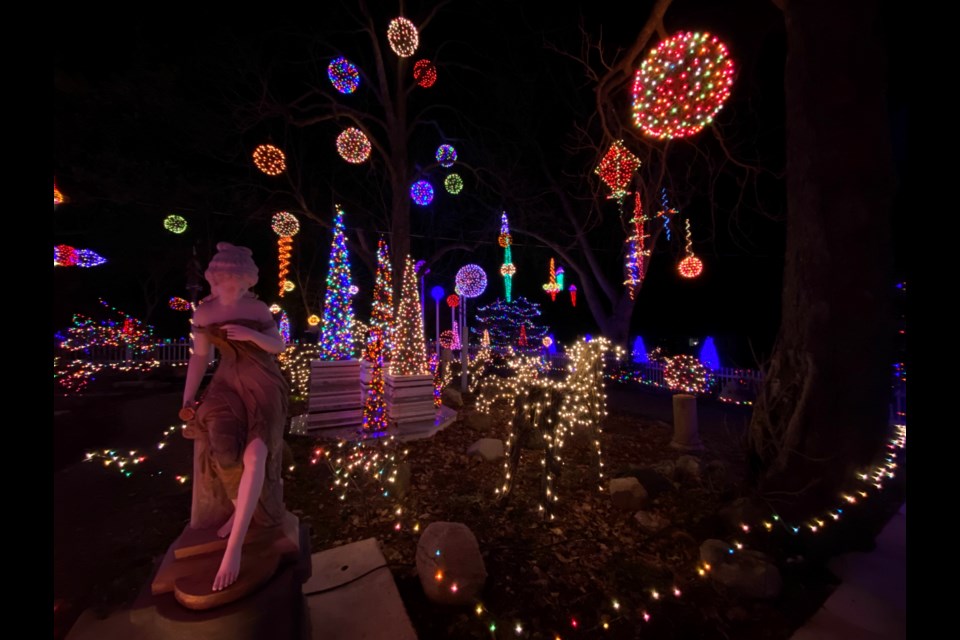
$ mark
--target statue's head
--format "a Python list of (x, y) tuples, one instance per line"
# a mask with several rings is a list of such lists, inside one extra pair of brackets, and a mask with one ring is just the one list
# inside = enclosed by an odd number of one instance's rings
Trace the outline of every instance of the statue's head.
[(228, 280), (239, 280), (241, 285), (245, 289), (250, 289), (258, 282), (258, 269), (252, 258), (252, 252), (249, 248), (237, 246), (226, 242), (218, 242), (217, 247), (217, 252), (211, 260), (204, 275), (211, 287), (212, 297), (217, 295), (220, 284)]

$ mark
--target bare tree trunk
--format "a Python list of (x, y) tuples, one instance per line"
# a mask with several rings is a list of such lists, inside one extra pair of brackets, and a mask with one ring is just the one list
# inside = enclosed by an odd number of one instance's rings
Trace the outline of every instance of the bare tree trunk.
[(807, 507), (835, 502), (837, 489), (852, 478), (852, 470), (872, 460), (886, 432), (892, 356), (892, 246), (891, 242), (893, 171), (884, 71), (886, 65), (878, 3), (871, 1), (789, 0), (785, 7), (788, 53), (786, 65), (787, 185), (788, 215), (781, 327), (750, 426), (749, 450), (757, 488), (770, 497), (801, 496), (791, 501), (798, 514)]

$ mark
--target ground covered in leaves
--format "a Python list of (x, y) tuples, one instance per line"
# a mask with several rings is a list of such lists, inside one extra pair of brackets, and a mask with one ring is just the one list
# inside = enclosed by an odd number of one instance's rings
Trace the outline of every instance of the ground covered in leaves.
[[(461, 409), (457, 421), (430, 439), (364, 446), (359, 455), (393, 452), (410, 467), (410, 486), (378, 482), (373, 475), (382, 468), (387, 478), (393, 465), (373, 465), (345, 486), (335, 484), (336, 459), (357, 452), (347, 445), (300, 436), (288, 436), (292, 456), (285, 472), (285, 500), (289, 509), (310, 526), (312, 552), (371, 537), (379, 539), (419, 638), (681, 638), (787, 639), (821, 604), (835, 584), (832, 576), (822, 567), (826, 555), (852, 545), (823, 537), (816, 547), (772, 535), (741, 536), (752, 547), (770, 552), (777, 559), (785, 582), (779, 599), (747, 600), (698, 575), (700, 545), (707, 538), (735, 539), (737, 518), (724, 510), (736, 497), (743, 480), (742, 431), (734, 428), (700, 429), (707, 452), (700, 459), (701, 477), (668, 472), (680, 454), (669, 447), (673, 428), (662, 422), (613, 409), (604, 422), (601, 438), (606, 477), (637, 476), (651, 495), (644, 509), (668, 520), (668, 526), (655, 533), (643, 529), (632, 511), (615, 510), (607, 491), (607, 479), (598, 483), (596, 456), (585, 434), (566, 441), (558, 502), (553, 522), (538, 517), (542, 450), (523, 450), (514, 492), (508, 504), (498, 500), (495, 491), (503, 483), (504, 463), (467, 458), (467, 448), (481, 437), (507, 439), (507, 412), (502, 407), (489, 418), (479, 418), (470, 409)], [(74, 464), (55, 472), (55, 619), (58, 620), (58, 638), (84, 607), (95, 607), (103, 613), (132, 600), (154, 565), (189, 519), (189, 489), (172, 478), (190, 470), (190, 442), (174, 442), (154, 454), (129, 478), (96, 464)], [(434, 521), (464, 522), (478, 539), (488, 575), (484, 589), (470, 606), (452, 607), (432, 604), (424, 597), (414, 563), (419, 532)], [(117, 434), (127, 447), (158, 436), (167, 413), (174, 414), (179, 399), (176, 393), (137, 399), (130, 413), (155, 415), (156, 434), (141, 424), (136, 435)], [(862, 542), (872, 538), (900, 502), (895, 495), (875, 507), (848, 537)]]

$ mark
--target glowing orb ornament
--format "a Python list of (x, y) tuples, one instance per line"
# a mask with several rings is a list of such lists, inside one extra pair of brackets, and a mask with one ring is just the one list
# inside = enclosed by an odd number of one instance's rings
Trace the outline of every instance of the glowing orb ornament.
[(190, 311), (190, 303), (186, 299), (179, 297), (171, 297), (168, 302), (170, 308), (175, 311)]
[(350, 295), (357, 295), (359, 291), (359, 288), (355, 285), (351, 285), (348, 291)]
[(271, 219), (271, 226), (273, 231), (280, 237), (291, 237), (295, 235), (299, 232), (300, 227), (298, 219), (292, 214), (285, 211), (281, 211), (274, 214)]
[(649, 136), (661, 139), (686, 137), (697, 133), (710, 123), (729, 97), (733, 80), (734, 64), (725, 45), (709, 33), (681, 32), (661, 42), (656, 49), (651, 50), (635, 75), (633, 86), (633, 123)]
[(295, 285), (292, 281), (288, 280), (284, 280), (283, 286), (284, 292), (288, 292), (287, 293), (291, 292), (295, 289)]
[(359, 164), (367, 160), (370, 156), (372, 147), (370, 142), (366, 135), (359, 129), (350, 127), (344, 130), (338, 137), (336, 142), (337, 150), (341, 157), (348, 162), (354, 164)]
[(462, 191), (463, 185), (463, 180), (458, 174), (452, 173), (447, 176), (444, 181), (444, 185), (447, 191), (452, 195), (457, 195)]
[(455, 295), (456, 294), (452, 294), (447, 297), (446, 302), (450, 308), (455, 308), (459, 306), (459, 296)]
[(320, 324), (320, 317), (315, 314), (312, 315), (307, 318), (308, 325), (312, 327), (316, 326)]
[(474, 264), (468, 264), (461, 268), (456, 275), (455, 280), (456, 285), (455, 289), (458, 294), (467, 298), (475, 298), (482, 294), (487, 285), (487, 278), (485, 273), (482, 268)]
[(702, 262), (698, 257), (691, 255), (684, 258), (678, 265), (678, 272), (682, 277), (690, 279), (697, 277), (702, 274), (703, 268)]
[(514, 264), (510, 263), (506, 263), (501, 266), (500, 270), (501, 276), (513, 276), (516, 272), (516, 268)]
[(414, 79), (419, 86), (426, 88), (432, 87), (437, 78), (437, 73), (436, 66), (429, 60), (425, 59), (421, 59), (414, 64), (413, 75)]
[(281, 308), (278, 304), (274, 303), (274, 304), (270, 305), (269, 309), (272, 314), (276, 314), (281, 312)]
[(409, 20), (403, 17), (399, 17), (394, 19), (389, 23), (387, 31), (387, 39), (392, 50), (400, 57), (411, 57), (415, 52), (419, 43), (419, 37), (417, 27)]
[(411, 186), (410, 193), (412, 200), (418, 205), (425, 206), (431, 203), (434, 197), (434, 190), (431, 184), (427, 180), (422, 180), (415, 183)]
[(439, 302), (444, 296), (444, 291), (442, 287), (438, 285), (432, 287), (430, 293), (431, 297), (435, 302)]
[(181, 216), (174, 214), (166, 216), (163, 223), (165, 229), (175, 234), (182, 234), (188, 227), (187, 220)]
[(448, 329), (441, 332), (439, 339), (441, 347), (447, 349), (451, 348), (454, 342), (454, 332)]
[(360, 75), (356, 66), (343, 57), (338, 57), (330, 62), (327, 70), (329, 80), (337, 91), (343, 94), (351, 94), (356, 90), (360, 82)]
[(553, 343), (553, 339), (549, 336), (545, 336), (542, 340), (542, 342), (543, 346), (549, 348)]
[(264, 144), (257, 146), (253, 153), (253, 160), (258, 169), (270, 176), (276, 176), (281, 174), (286, 169), (285, 156), (283, 152), (275, 146), (268, 144)]
[(54, 247), (54, 266), (59, 266), (63, 267), (72, 266), (76, 266), (77, 262), (77, 251), (74, 247), (67, 245), (58, 245)]
[(440, 165), (446, 168), (452, 167), (457, 159), (457, 153), (454, 147), (448, 144), (444, 144), (439, 146), (435, 154), (436, 160)]
[(668, 359), (664, 367), (664, 381), (671, 390), (698, 393), (706, 392), (709, 388), (710, 376), (709, 372), (697, 358), (689, 355), (679, 355)]

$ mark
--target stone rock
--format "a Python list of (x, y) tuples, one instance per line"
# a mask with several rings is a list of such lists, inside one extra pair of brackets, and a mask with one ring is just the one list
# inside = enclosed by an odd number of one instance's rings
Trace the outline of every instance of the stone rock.
[(453, 409), (459, 409), (463, 407), (463, 400), (460, 391), (451, 387), (445, 387), (441, 394), (441, 400), (443, 405)]
[(634, 470), (630, 470), (629, 475), (637, 478), (648, 493), (650, 500), (656, 500), (662, 493), (676, 491), (676, 488), (670, 478), (651, 468), (641, 468)]
[(705, 480), (715, 487), (721, 487), (728, 484), (730, 475), (726, 464), (719, 460), (713, 460), (706, 463), (703, 473)]
[(399, 464), (397, 468), (396, 479), (393, 484), (393, 492), (397, 497), (402, 498), (406, 496), (409, 491), (411, 484), (411, 469), (409, 463), (404, 461)]
[(472, 457), (477, 455), (486, 461), (495, 461), (505, 456), (505, 448), (502, 440), (494, 438), (481, 438), (470, 446), (467, 450), (467, 455)]
[(614, 508), (623, 510), (636, 511), (643, 507), (648, 498), (648, 493), (636, 477), (628, 477), (624, 478), (617, 478), (611, 479), (609, 488), (612, 502)]
[(742, 524), (746, 523), (751, 526), (759, 526), (756, 524), (769, 517), (769, 511), (756, 504), (748, 498), (738, 498), (727, 505), (719, 509), (717, 513), (730, 527), (740, 529)]
[(651, 468), (658, 473), (671, 480), (674, 478), (676, 471), (676, 464), (671, 460), (665, 460), (652, 465)]
[(664, 528), (670, 524), (669, 520), (655, 513), (644, 511), (638, 511), (634, 517), (639, 523), (641, 527), (651, 532), (656, 532)]
[(731, 557), (731, 561), (725, 562), (713, 567), (710, 574), (715, 581), (729, 588), (734, 589), (746, 596), (752, 598), (769, 599), (775, 598), (779, 595), (782, 588), (782, 579), (778, 568), (774, 565), (738, 551)]
[(483, 588), (487, 574), (477, 539), (467, 526), (461, 523), (435, 522), (427, 526), (419, 539), (416, 552), (416, 566), (418, 575), (426, 597), (431, 601), (439, 604), (462, 605), (472, 603)]
[(676, 463), (676, 468), (677, 474), (688, 477), (692, 479), (699, 479), (701, 471), (699, 459), (690, 455), (684, 455), (679, 457)]
[(468, 414), (466, 418), (466, 426), (474, 430), (484, 432), (489, 432), (493, 426), (493, 420), (489, 415), (475, 411)]

